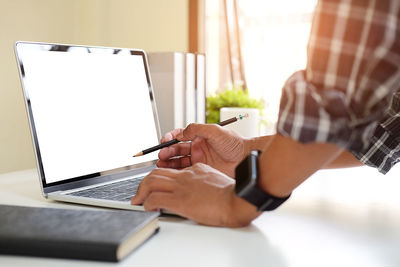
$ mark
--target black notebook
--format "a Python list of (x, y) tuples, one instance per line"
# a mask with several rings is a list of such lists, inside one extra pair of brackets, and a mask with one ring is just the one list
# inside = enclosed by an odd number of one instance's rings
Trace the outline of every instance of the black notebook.
[(158, 212), (146, 212), (113, 210), (108, 211), (42, 208), (0, 205), (0, 254), (8, 254), (83, 259), (105, 261), (118, 261), (127, 255), (151, 236), (158, 231)]

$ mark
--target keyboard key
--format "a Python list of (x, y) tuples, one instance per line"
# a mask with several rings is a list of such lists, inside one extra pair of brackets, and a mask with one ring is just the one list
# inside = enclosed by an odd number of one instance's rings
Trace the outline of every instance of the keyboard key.
[(99, 199), (103, 199), (121, 201), (127, 202), (135, 195), (140, 184), (140, 183), (144, 177), (140, 177), (136, 178), (123, 181), (116, 182), (109, 184), (96, 187), (75, 192), (67, 194), (70, 195), (84, 197)]

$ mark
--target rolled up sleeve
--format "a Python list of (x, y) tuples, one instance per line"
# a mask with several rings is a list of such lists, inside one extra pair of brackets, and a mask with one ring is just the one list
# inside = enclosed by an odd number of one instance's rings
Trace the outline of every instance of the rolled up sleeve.
[[(307, 63), (306, 69), (294, 73), (286, 82), (283, 88), (278, 119), (277, 132), (303, 143), (318, 142), (333, 143), (350, 151), (366, 164), (371, 157), (366, 156), (369, 152), (372, 156), (371, 148), (379, 142), (378, 134), (382, 135), (382, 131), (392, 138), (391, 150), (384, 152), (386, 156), (392, 153), (393, 159), (390, 164), (397, 162), (398, 155), (394, 150), (398, 144), (398, 137), (400, 133), (400, 121), (393, 111), (390, 116), (390, 110), (396, 100), (393, 96), (400, 91), (400, 7), (400, 1), (361, 1), (356, 3), (349, 1), (320, 1), (316, 8), (308, 46)], [(384, 164), (381, 162), (371, 164), (383, 170), (378, 164)]]

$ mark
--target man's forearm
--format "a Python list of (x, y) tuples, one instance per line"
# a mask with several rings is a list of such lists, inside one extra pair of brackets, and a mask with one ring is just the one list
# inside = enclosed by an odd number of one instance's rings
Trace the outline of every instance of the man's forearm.
[(259, 165), (260, 169), (260, 186), (269, 193), (278, 197), (283, 197), (288, 195), (299, 185), (316, 171), (323, 168), (333, 161), (342, 153), (343, 149), (331, 144), (316, 143), (308, 144), (302, 144), (297, 142), (290, 138), (279, 135), (275, 135), (264, 150), (260, 157)]
[(355, 167), (364, 166), (364, 164), (357, 159), (354, 155), (346, 150), (343, 150), (343, 152), (335, 158), (335, 159), (325, 166), (324, 167), (325, 169), (338, 168), (342, 168)]

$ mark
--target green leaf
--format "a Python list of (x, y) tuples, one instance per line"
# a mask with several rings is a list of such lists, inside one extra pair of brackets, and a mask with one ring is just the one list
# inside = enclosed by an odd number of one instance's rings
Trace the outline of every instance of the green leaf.
[(207, 98), (206, 108), (207, 108), (206, 115), (207, 113), (207, 123), (218, 123), (220, 119), (220, 109), (223, 107), (230, 107), (253, 108), (257, 108), (260, 113), (261, 118), (263, 114), (264, 102), (260, 99), (251, 98), (247, 90), (243, 90), (240, 86), (236, 86), (225, 90), (216, 95), (212, 95)]

